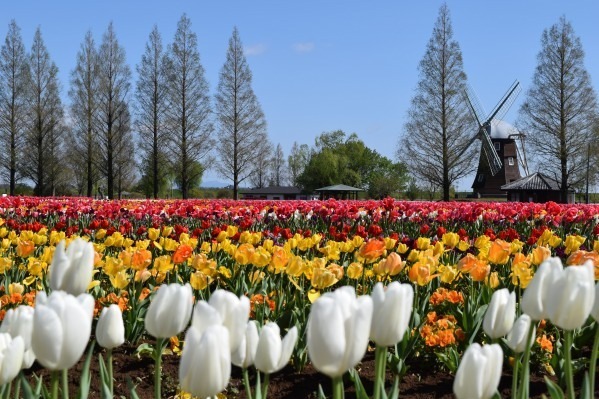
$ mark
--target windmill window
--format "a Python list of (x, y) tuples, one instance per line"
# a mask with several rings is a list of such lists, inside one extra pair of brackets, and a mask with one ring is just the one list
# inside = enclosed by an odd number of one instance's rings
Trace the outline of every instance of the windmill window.
[(499, 151), (500, 151), (501, 147), (501, 143), (497, 142), (495, 142), (494, 145), (496, 150)]
[(513, 166), (514, 164), (514, 157), (509, 157), (508, 160), (508, 165)]
[(478, 175), (478, 182), (483, 182), (484, 178), (484, 173), (483, 175), (482, 173)]

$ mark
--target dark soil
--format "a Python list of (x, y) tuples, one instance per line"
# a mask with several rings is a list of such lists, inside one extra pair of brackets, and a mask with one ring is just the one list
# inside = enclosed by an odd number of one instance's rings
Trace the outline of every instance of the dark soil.
[[(114, 388), (115, 398), (131, 398), (127, 381), (130, 380), (134, 385), (139, 398), (153, 398), (153, 382), (154, 360), (149, 356), (135, 356), (135, 347), (124, 346), (114, 351)], [(297, 373), (291, 365), (271, 376), (268, 391), (268, 399), (316, 399), (320, 384), (327, 397), (331, 396), (330, 379), (318, 372), (309, 364), (303, 371)], [(400, 381), (400, 398), (453, 398), (452, 387), (454, 376), (447, 372), (434, 371), (418, 364), (410, 364), (408, 374)], [(164, 398), (174, 398), (177, 394), (178, 370), (180, 357), (175, 354), (165, 354), (163, 358), (162, 389)], [(233, 367), (231, 381), (223, 397), (234, 399), (246, 399), (240, 368)], [(358, 367), (361, 380), (368, 392), (372, 392), (374, 369), (374, 353), (367, 353), (365, 359)], [(538, 398), (547, 393), (543, 375), (532, 374), (531, 378), (530, 391), (530, 398)], [(100, 386), (98, 357), (94, 356), (91, 366), (92, 377), (90, 398), (100, 398), (99, 391)], [(82, 360), (69, 374), (69, 396), (74, 398), (79, 389), (79, 378), (83, 363)], [(511, 371), (505, 370), (499, 389), (502, 397), (510, 397), (511, 385)], [(29, 372), (30, 381), (35, 381), (34, 376), (43, 376), (44, 383), (49, 384), (51, 375), (36, 363)], [(347, 399), (356, 398), (353, 385), (347, 376), (345, 383)], [(393, 382), (393, 378), (389, 373), (386, 387), (390, 388)], [(250, 371), (251, 381), (253, 385), (253, 371)]]

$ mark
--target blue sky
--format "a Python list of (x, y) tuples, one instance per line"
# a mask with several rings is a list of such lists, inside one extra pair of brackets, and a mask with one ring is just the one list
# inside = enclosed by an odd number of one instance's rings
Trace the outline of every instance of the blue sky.
[[(287, 156), (294, 141), (311, 145), (319, 133), (340, 129), (348, 133), (355, 132), (370, 147), (393, 159), (398, 140), (402, 134), (411, 99), (419, 78), (417, 66), (425, 52), (442, 0), (327, 1), (239, 0), (202, 1), (164, 0), (9, 0), (0, 2), (0, 40), (4, 39), (10, 19), (15, 19), (21, 29), (26, 48), (30, 48), (35, 29), (40, 25), (47, 48), (60, 71), (63, 98), (68, 102), (67, 92), (70, 71), (74, 68), (76, 54), (86, 32), (91, 30), (98, 43), (111, 20), (134, 74), (150, 32), (156, 23), (166, 44), (172, 41), (177, 23), (183, 13), (187, 13), (198, 36), (200, 56), (213, 95), (233, 28), (238, 27), (254, 79), (253, 86), (267, 119), (269, 136), (273, 143), (281, 143)], [(516, 78), (523, 84), (523, 92), (504, 119), (513, 124), (534, 72), (542, 32), (565, 15), (582, 41), (586, 54), (585, 62), (596, 90), (599, 77), (599, 2), (595, 0), (448, 0), (455, 38), (460, 43), (466, 73), (483, 106), (489, 111)], [(203, 180), (219, 180), (214, 172), (208, 172)], [(470, 187), (470, 178), (459, 182), (459, 188)]]

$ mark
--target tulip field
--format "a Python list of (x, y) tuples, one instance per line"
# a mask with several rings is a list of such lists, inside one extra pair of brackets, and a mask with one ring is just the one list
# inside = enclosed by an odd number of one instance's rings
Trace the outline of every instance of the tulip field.
[[(139, 397), (133, 379), (126, 388), (115, 386), (116, 375), (124, 372), (112, 358), (123, 344), (152, 359), (148, 372), (155, 398), (267, 398), (269, 385), (279, 371), (290, 366), (299, 374), (308, 367), (323, 375), (326, 381), (310, 397), (324, 397), (389, 398), (402, 397), (400, 382), (416, 368), (452, 375), (452, 392), (460, 399), (503, 397), (498, 384), (508, 385), (507, 397), (529, 398), (530, 377), (543, 378), (547, 397), (597, 397), (596, 366), (599, 347), (599, 205), (512, 203), (370, 201), (93, 200), (86, 198), (1, 197), (0, 208), (0, 398)], [(174, 384), (165, 385), (162, 363), (176, 358), (179, 367)], [(374, 373), (365, 377), (359, 365), (368, 355), (374, 359)], [(67, 382), (74, 366), (81, 367), (77, 393)], [(91, 370), (97, 370), (100, 389), (90, 392)], [(231, 388), (232, 371), (242, 382), (242, 389)]]

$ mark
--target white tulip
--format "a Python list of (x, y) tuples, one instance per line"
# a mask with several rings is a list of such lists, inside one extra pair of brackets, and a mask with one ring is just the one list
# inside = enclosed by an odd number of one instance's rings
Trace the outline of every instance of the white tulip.
[(145, 317), (145, 327), (149, 334), (157, 338), (169, 338), (177, 335), (183, 331), (187, 326), (191, 317), (193, 303), (191, 286), (188, 284), (182, 285), (176, 284), (161, 285), (158, 291), (152, 299)]
[(247, 324), (245, 333), (239, 346), (238, 349), (231, 354), (233, 364), (241, 368), (246, 369), (253, 365), (256, 354), (257, 346), (258, 348), (259, 335), (257, 325), (254, 320), (250, 320)]
[[(229, 333), (230, 347), (233, 353), (237, 350), (245, 333), (250, 311), (250, 304), (249, 299), (245, 296), (238, 297), (231, 292), (219, 289), (213, 292), (207, 304), (217, 311), (222, 324), (228, 329)], [(216, 316), (203, 305), (198, 311), (194, 311), (194, 317), (192, 321), (192, 326), (201, 330), (203, 324), (216, 322)], [(198, 312), (202, 312), (204, 317), (199, 317)], [(205, 318), (212, 320), (207, 322)]]
[(593, 307), (591, 311), (591, 314), (595, 321), (599, 321), (599, 283), (597, 283), (595, 287), (595, 299)]
[(202, 334), (194, 328), (189, 328), (186, 334), (179, 370), (180, 387), (194, 396), (203, 398), (215, 396), (227, 387), (230, 378), (231, 368), (231, 358), (230, 353), (228, 331), (224, 326), (218, 325), (208, 326)]
[(94, 299), (90, 294), (82, 294), (76, 297), (61, 291), (54, 291), (49, 297), (43, 292), (38, 292), (36, 299), (36, 305), (33, 319), (32, 348), (39, 363), (51, 370), (66, 370), (76, 364), (83, 354), (90, 338)]
[(538, 321), (543, 319), (548, 318), (547, 306), (548, 298), (555, 293), (551, 292), (553, 285), (563, 268), (560, 258), (552, 257), (541, 263), (533, 278), (525, 290), (521, 300), (522, 311), (530, 316), (532, 320)]
[(7, 310), (7, 311), (0, 327), (0, 333), (8, 333), (15, 339), (18, 335), (23, 339), (24, 345), (24, 349), (23, 362), (21, 368), (26, 369), (30, 368), (35, 360), (35, 356), (31, 347), (31, 340), (33, 325), (34, 308), (26, 305), (21, 305), (16, 308)]
[(51, 290), (60, 290), (65, 291), (73, 295), (78, 295), (87, 291), (87, 289), (92, 280), (94, 259), (95, 251), (92, 243), (87, 242), (80, 238), (75, 238), (69, 245), (65, 252), (65, 240), (60, 241), (55, 250), (52, 262), (49, 268), (49, 282)]
[(312, 363), (317, 370), (332, 378), (340, 377), (349, 369), (355, 366), (362, 358), (367, 348), (373, 311), (373, 304), (370, 296), (356, 297), (354, 287), (346, 286), (338, 289), (331, 293), (326, 293), (317, 299), (312, 305), (308, 319), (307, 328), (307, 345), (308, 353)]
[(560, 270), (552, 286), (551, 293), (547, 299), (547, 309), (548, 317), (554, 325), (569, 331), (582, 327), (588, 318), (594, 305), (595, 299), (594, 267), (592, 262), (588, 261), (583, 266), (570, 266)]
[[(522, 314), (515, 322), (511, 330), (507, 336), (507, 343), (508, 347), (516, 353), (521, 353), (525, 351), (527, 347), (526, 343), (526, 339), (528, 335), (529, 330), (531, 327), (531, 318), (526, 314)], [(535, 333), (536, 328), (532, 325), (533, 331), (528, 347), (530, 347), (534, 343)]]
[(370, 338), (379, 346), (393, 346), (402, 340), (408, 328), (412, 310), (414, 293), (412, 285), (408, 284), (404, 284), (394, 281), (385, 288), (381, 282), (377, 283), (374, 288), (371, 295), (373, 304), (373, 310), (372, 323), (370, 333)]
[(125, 341), (125, 329), (121, 311), (117, 304), (111, 304), (110, 306), (102, 309), (96, 328), (96, 338), (99, 345), (104, 348), (108, 349), (112, 349), (122, 345)]
[(297, 328), (294, 326), (288, 331), (284, 339), (281, 339), (279, 326), (276, 323), (270, 322), (261, 328), (254, 362), (256, 369), (266, 374), (271, 374), (279, 371), (288, 363), (297, 340), (298, 336)]
[(454, 380), (453, 389), (454, 393), (458, 399), (487, 399), (493, 397), (498, 387), (502, 372), (503, 358), (503, 353), (499, 344), (486, 345), (482, 347), (477, 343), (472, 343), (464, 353)]
[(0, 387), (11, 382), (18, 374), (21, 369), (23, 361), (24, 350), (25, 348), (23, 338), (19, 336), (13, 338), (9, 333), (0, 333)]
[(507, 287), (494, 292), (490, 303), (485, 314), (483, 322), (483, 329), (490, 338), (495, 339), (502, 337), (509, 333), (512, 328), (516, 314), (516, 297), (514, 292), (510, 293)]

